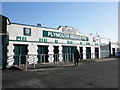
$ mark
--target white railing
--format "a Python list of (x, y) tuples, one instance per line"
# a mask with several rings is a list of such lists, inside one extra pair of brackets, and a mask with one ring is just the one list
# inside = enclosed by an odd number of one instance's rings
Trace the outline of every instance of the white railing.
[[(24, 66), (26, 71), (30, 65), (33, 65), (33, 68), (36, 68), (36, 65), (39, 64), (43, 65), (48, 64), (53, 66), (57, 65), (55, 66), (59, 66), (61, 64), (58, 62), (62, 62), (63, 65), (68, 62), (72, 62), (73, 64), (74, 60), (74, 54), (72, 53), (68, 53), (70, 54), (67, 53), (65, 54), (36, 54), (22, 55), (13, 55), (8, 57), (7, 63), (10, 64), (8, 63), (13, 63), (14, 65), (18, 65), (18, 67)], [(86, 59), (99, 58), (99, 54), (92, 53), (90, 54), (83, 53), (85, 54), (80, 54), (80, 58), (83, 59), (84, 59), (83, 56), (86, 56)], [(48, 58), (53, 61), (50, 61), (52, 62), (48, 61)]]
[[(64, 62), (62, 63), (67, 62), (73, 62), (74, 60), (74, 54), (73, 53), (69, 54), (36, 54), (22, 55), (13, 55), (8, 57), (7, 62), (9, 66), (9, 63), (13, 63), (14, 65), (18, 65), (18, 67), (23, 66), (24, 65), (26, 70), (27, 70), (29, 65), (32, 64), (33, 64), (34, 68), (36, 67), (36, 64), (43, 64), (41, 65), (46, 64), (55, 65), (59, 65), (59, 62)], [(51, 60), (53, 57), (53, 61), (51, 62), (48, 61), (48, 57), (49, 59), (51, 56)], [(59, 57), (62, 57), (62, 59), (61, 61)]]

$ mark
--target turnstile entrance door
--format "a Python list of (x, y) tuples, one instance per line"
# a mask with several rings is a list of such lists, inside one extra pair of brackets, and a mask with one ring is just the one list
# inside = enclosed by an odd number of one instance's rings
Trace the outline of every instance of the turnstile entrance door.
[(115, 48), (112, 48), (112, 52), (114, 52), (112, 54), (114, 58), (115, 56)]
[(26, 56), (28, 52), (27, 47), (29, 46), (27, 45), (23, 45), (15, 44), (14, 47), (15, 47), (14, 50), (14, 55), (15, 53), (14, 60), (14, 64), (20, 64), (18, 63), (22, 64), (25, 64), (26, 60)]
[(63, 51), (62, 49), (63, 53), (63, 58), (65, 62), (65, 60), (72, 61), (73, 59), (73, 55), (72, 55), (75, 51), (76, 47), (72, 46), (71, 47), (69, 46), (63, 46)]
[(37, 49), (38, 54), (37, 58), (38, 56), (38, 62), (48, 62), (48, 46), (46, 46), (38, 45), (38, 51)]
[(91, 47), (86, 47), (86, 59), (91, 59)]
[(80, 47), (80, 59), (83, 59), (83, 47)]
[(99, 58), (99, 48), (95, 48), (95, 58)]
[(59, 46), (54, 46), (54, 53), (53, 58), (54, 56), (54, 62), (59, 61), (59, 54), (58, 56), (59, 52), (59, 49), (58, 51)]

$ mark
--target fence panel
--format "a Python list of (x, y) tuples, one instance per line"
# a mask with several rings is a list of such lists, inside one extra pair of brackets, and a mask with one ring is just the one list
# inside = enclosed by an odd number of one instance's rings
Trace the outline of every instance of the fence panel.
[[(68, 53), (70, 54), (67, 53), (63, 54), (36, 54), (22, 55), (17, 55), (17, 58), (18, 56), (19, 58), (18, 64), (15, 64), (19, 66), (18, 67), (24, 66), (26, 71), (27, 69), (28, 71), (29, 66), (34, 65), (31, 67), (35, 68), (39, 66), (41, 66), (41, 67), (46, 65), (47, 66), (58, 66), (62, 64), (64, 65), (65, 63), (69, 63), (69, 62), (73, 63), (74, 61), (74, 53)], [(81, 60), (85, 58), (83, 58), (85, 55), (86, 59), (88, 59), (99, 58), (99, 54), (97, 53), (98, 54), (94, 53), (83, 53), (79, 55), (83, 57), (82, 58), (80, 57)], [(10, 63), (11, 62), (15, 62), (15, 58), (12, 57), (15, 57), (16, 55), (15, 55), (8, 57), (8, 58), (7, 62)], [(48, 56), (51, 61), (49, 62), (46, 61), (46, 59)], [(24, 58), (20, 59), (22, 58), (20, 57), (26, 57)], [(26, 60), (23, 60), (24, 59)], [(61, 59), (63, 60), (60, 60)], [(63, 63), (60, 63), (61, 62)]]

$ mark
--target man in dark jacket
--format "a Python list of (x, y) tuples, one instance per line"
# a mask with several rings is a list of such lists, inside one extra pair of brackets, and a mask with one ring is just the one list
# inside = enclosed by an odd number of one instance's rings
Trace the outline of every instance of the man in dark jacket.
[(74, 53), (74, 65), (78, 65), (79, 64), (79, 60), (80, 56), (78, 50), (76, 48), (76, 51)]

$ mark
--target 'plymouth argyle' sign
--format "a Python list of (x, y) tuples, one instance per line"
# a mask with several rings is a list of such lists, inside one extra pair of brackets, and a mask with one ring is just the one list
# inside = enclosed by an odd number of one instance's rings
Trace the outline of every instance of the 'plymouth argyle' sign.
[(78, 40), (85, 41), (89, 41), (89, 38), (87, 36), (83, 36), (74, 34), (70, 34), (57, 32), (47, 31), (43, 31), (43, 37), (49, 37), (54, 38), (65, 39), (69, 39)]

